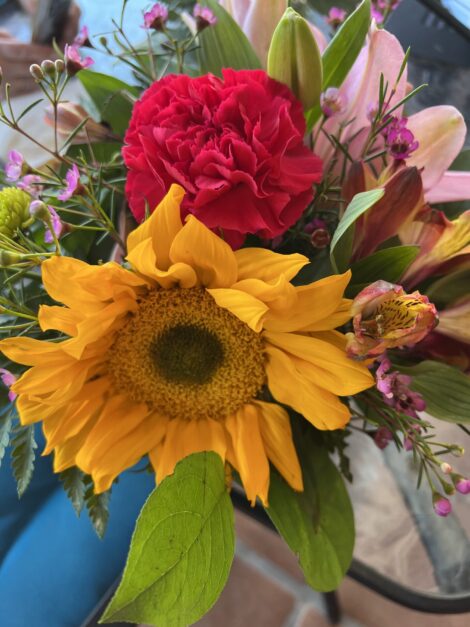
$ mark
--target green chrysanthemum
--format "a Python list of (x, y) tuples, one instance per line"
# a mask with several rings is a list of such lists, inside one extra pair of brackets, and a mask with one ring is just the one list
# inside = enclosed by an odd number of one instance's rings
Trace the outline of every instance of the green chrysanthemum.
[(5, 235), (9, 237), (13, 237), (17, 229), (24, 227), (30, 220), (29, 208), (31, 200), (30, 195), (23, 191), (17, 188), (4, 188), (0, 193), (0, 234)]

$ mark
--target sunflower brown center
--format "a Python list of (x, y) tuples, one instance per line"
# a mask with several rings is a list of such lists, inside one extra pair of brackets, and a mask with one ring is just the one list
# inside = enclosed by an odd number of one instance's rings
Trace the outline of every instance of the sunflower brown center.
[(108, 366), (116, 392), (126, 392), (135, 402), (145, 402), (155, 411), (171, 418), (190, 419), (214, 418), (221, 419), (233, 413), (256, 396), (264, 385), (265, 379), (264, 350), (261, 337), (235, 316), (217, 305), (213, 298), (202, 288), (182, 289), (177, 288), (168, 290), (158, 289), (142, 300), (136, 313), (132, 314), (118, 333), (108, 353)]

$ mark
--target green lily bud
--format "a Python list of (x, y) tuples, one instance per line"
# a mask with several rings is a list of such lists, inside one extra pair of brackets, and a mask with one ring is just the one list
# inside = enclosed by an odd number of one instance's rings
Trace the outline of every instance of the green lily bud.
[(322, 64), (320, 52), (307, 21), (292, 8), (288, 8), (285, 12), (274, 32), (268, 54), (267, 70), (271, 77), (289, 86), (302, 103), (306, 112), (319, 103), (322, 86)]
[(0, 233), (9, 237), (12, 237), (17, 229), (27, 225), (31, 218), (29, 211), (31, 199), (30, 195), (23, 191), (17, 188), (4, 188), (0, 193)]

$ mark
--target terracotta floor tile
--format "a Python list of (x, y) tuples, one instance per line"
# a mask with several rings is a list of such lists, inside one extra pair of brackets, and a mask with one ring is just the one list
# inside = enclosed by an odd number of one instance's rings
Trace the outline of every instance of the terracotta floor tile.
[(341, 586), (339, 591), (340, 601), (343, 613), (359, 622), (366, 627), (468, 627), (470, 623), (470, 614), (454, 615), (435, 615), (412, 611), (387, 600), (350, 579), (346, 579)]
[(203, 619), (196, 624), (200, 627), (282, 627), (294, 606), (294, 597), (286, 590), (237, 558), (235, 558), (228, 583), (217, 603)]
[(330, 623), (313, 607), (306, 606), (304, 610), (301, 613), (295, 626), (296, 627), (331, 627)]
[(245, 514), (235, 510), (235, 525), (237, 537), (249, 548), (253, 550), (259, 555), (268, 559), (298, 581), (304, 584), (304, 578), (297, 561), (297, 559), (281, 537), (276, 533), (268, 529)]

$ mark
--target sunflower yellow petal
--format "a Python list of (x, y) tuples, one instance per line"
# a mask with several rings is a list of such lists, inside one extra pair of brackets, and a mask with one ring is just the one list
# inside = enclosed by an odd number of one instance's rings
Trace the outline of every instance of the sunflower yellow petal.
[(61, 410), (61, 406), (54, 405), (48, 406), (43, 403), (29, 397), (28, 395), (23, 394), (17, 397), (16, 406), (19, 415), (20, 423), (23, 425), (29, 425), (40, 421), (44, 421), (53, 416), (56, 412)]
[(317, 428), (323, 430), (332, 430), (344, 427), (350, 419), (350, 412), (347, 406), (340, 402), (336, 395), (316, 385), (300, 372), (293, 361), (285, 352), (272, 346), (268, 346), (266, 350), (268, 361), (266, 368), (268, 380), (268, 387), (276, 400), (289, 406), (302, 415)]
[(280, 406), (274, 403), (270, 403), (259, 401), (254, 402), (259, 408), (259, 422), (262, 437), (268, 457), (284, 478), (294, 490), (303, 491), (303, 486), (302, 473), (293, 440), (289, 416), (285, 410)]
[(198, 276), (200, 284), (205, 287), (216, 288), (230, 288), (237, 279), (237, 266), (234, 254), (230, 246), (206, 227), (191, 214), (187, 219), (183, 229), (178, 233), (173, 241), (170, 251), (170, 257), (173, 263), (182, 262), (187, 264), (194, 268)]
[(327, 331), (335, 329), (344, 325), (352, 318), (351, 311), (352, 300), (348, 299), (342, 299), (341, 303), (335, 311), (326, 317), (308, 325), (299, 330), (303, 332), (312, 331)]
[(225, 419), (225, 427), (230, 435), (233, 452), (235, 456), (235, 466), (239, 473), (248, 499), (254, 507), (258, 495), (264, 505), (268, 506), (269, 476), (269, 465), (264, 443), (261, 436), (258, 414), (258, 409), (253, 405), (245, 405), (233, 415)]
[(297, 296), (295, 287), (289, 282), (285, 276), (281, 274), (276, 281), (268, 283), (259, 279), (246, 279), (239, 281), (232, 286), (233, 288), (247, 293), (268, 305), (270, 309), (285, 311), (291, 310), (295, 305), (297, 301)]
[(41, 305), (39, 309), (38, 320), (42, 331), (53, 330), (58, 330), (70, 336), (76, 335), (77, 329), (77, 324), (83, 320), (83, 316), (80, 311), (70, 309), (66, 307), (56, 306)]
[(238, 280), (249, 279), (255, 278), (266, 282), (277, 281), (281, 274), (289, 281), (296, 276), (301, 269), (309, 263), (309, 259), (303, 255), (296, 253), (287, 255), (283, 255), (267, 249), (257, 248), (242, 248), (234, 252), (238, 266)]
[(299, 372), (313, 383), (337, 395), (344, 396), (356, 394), (374, 385), (374, 379), (366, 366), (359, 362), (350, 359), (342, 349), (329, 342), (314, 336), (299, 335), (292, 333), (286, 333), (264, 332), (264, 338), (268, 343), (295, 357), (294, 361)]
[[(347, 272), (341, 275), (332, 275), (308, 285), (296, 287), (297, 303), (287, 314), (271, 311), (266, 317), (264, 328), (271, 330), (288, 332), (316, 328), (315, 324), (322, 320), (328, 320), (339, 308), (342, 312), (344, 291), (351, 277), (351, 271)], [(327, 323), (327, 329), (331, 327)]]
[(225, 433), (220, 422), (213, 419), (197, 420), (174, 419), (169, 421), (163, 445), (151, 451), (150, 456), (153, 465), (156, 470), (159, 483), (168, 475), (172, 474), (177, 463), (184, 458), (194, 453), (205, 451), (213, 451), (219, 454), (224, 462), (227, 446)]
[(0, 351), (9, 359), (14, 362), (29, 366), (33, 366), (45, 364), (51, 365), (54, 364), (64, 364), (69, 362), (70, 358), (64, 353), (60, 344), (24, 337), (12, 337), (0, 341)]
[(69, 439), (54, 449), (54, 454), (53, 469), (55, 473), (61, 472), (68, 468), (77, 465), (77, 455), (81, 450), (87, 438), (89, 433), (93, 428), (96, 421), (96, 417), (92, 420), (87, 422), (81, 431), (75, 436)]
[(128, 253), (132, 253), (136, 247), (146, 240), (150, 240), (155, 257), (155, 264), (161, 270), (168, 270), (171, 264), (169, 253), (173, 240), (182, 227), (182, 223), (180, 215), (180, 208), (185, 192), (183, 188), (177, 184), (173, 184), (170, 189), (150, 217), (129, 234), (127, 241)]
[(263, 326), (263, 319), (269, 309), (267, 305), (255, 297), (243, 291), (232, 289), (207, 289), (208, 293), (213, 297), (218, 306), (223, 308), (229, 311), (250, 327), (255, 332), (260, 332)]

